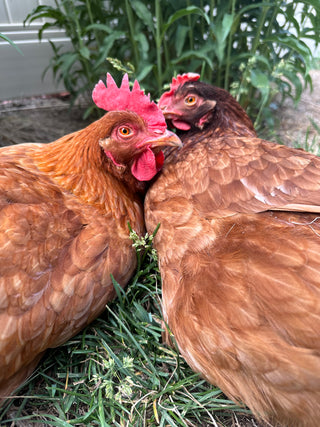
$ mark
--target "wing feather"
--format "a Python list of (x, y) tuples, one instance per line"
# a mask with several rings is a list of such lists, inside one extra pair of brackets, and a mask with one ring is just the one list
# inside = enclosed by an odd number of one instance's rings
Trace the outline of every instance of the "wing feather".
[[(34, 359), (47, 348), (60, 345), (94, 319), (104, 308), (106, 303), (114, 297), (115, 293), (110, 274), (124, 287), (135, 269), (136, 259), (129, 235), (125, 235), (111, 215), (107, 213), (103, 215), (92, 206), (84, 204), (71, 194), (65, 192), (46, 176), (37, 170), (29, 158), (21, 156), (20, 161), (15, 161), (17, 152), (9, 149), (1, 157), (0, 184), (0, 347), (0, 396), (11, 391), (10, 386), (15, 387), (15, 378), (20, 379), (27, 375)], [(24, 147), (19, 146), (21, 153)]]

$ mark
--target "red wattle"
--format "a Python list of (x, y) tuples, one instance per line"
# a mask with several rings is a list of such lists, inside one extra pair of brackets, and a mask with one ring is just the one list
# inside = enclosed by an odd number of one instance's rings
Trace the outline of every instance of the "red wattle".
[(182, 121), (175, 119), (174, 120), (173, 118), (172, 123), (177, 129), (182, 130), (188, 130), (192, 127), (190, 125)]
[(131, 171), (133, 175), (137, 180), (142, 181), (146, 181), (150, 180), (155, 176), (159, 169), (157, 163), (155, 155), (149, 147), (140, 155), (140, 157), (135, 160), (132, 166)]
[(161, 170), (164, 163), (164, 159), (165, 159), (164, 155), (162, 151), (161, 151), (155, 156), (156, 164), (157, 171), (160, 171)]

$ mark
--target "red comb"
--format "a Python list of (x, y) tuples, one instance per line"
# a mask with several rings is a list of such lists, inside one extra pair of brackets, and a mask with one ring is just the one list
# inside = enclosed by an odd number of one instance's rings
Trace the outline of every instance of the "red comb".
[(170, 98), (172, 97), (179, 86), (187, 82), (194, 82), (200, 79), (200, 74), (192, 73), (185, 73), (183, 74), (178, 74), (176, 78), (174, 77), (172, 78), (172, 82), (170, 86), (170, 90), (167, 91), (169, 92), (164, 92), (159, 100), (158, 105), (162, 106), (167, 103)]
[(196, 81), (200, 78), (200, 74), (193, 73), (189, 72), (191, 73), (185, 73), (181, 75), (177, 75), (177, 78), (173, 77), (172, 82), (170, 86), (170, 90), (166, 92), (163, 93), (159, 100), (158, 105), (161, 106), (167, 99), (172, 97), (179, 86), (189, 81)]
[(148, 126), (148, 128), (166, 129), (166, 124), (165, 119), (161, 111), (155, 103), (150, 100), (150, 95), (146, 96), (141, 89), (139, 83), (135, 80), (132, 90), (130, 92), (128, 75), (126, 73), (124, 76), (120, 87), (118, 88), (114, 80), (111, 75), (107, 72), (107, 88), (101, 79), (93, 90), (92, 96), (93, 100), (98, 107), (108, 111), (120, 111), (125, 110), (132, 111), (140, 115), (144, 119)]
[(200, 76), (200, 74), (188, 72), (190, 73), (185, 73), (181, 75), (177, 75), (177, 76), (175, 79), (173, 76), (172, 82), (170, 86), (170, 91), (173, 90), (177, 89), (181, 84), (183, 84), (188, 81), (195, 81), (199, 80)]

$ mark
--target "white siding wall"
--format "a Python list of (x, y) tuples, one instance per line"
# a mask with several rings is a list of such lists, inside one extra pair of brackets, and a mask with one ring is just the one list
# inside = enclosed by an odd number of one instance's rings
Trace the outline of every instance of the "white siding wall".
[(43, 22), (35, 23), (29, 26), (24, 27), (23, 22), (27, 15), (36, 7), (41, 4), (54, 5), (54, 0), (0, 0), (0, 33), (3, 33), (16, 43), (23, 52), (23, 56), (4, 40), (0, 38), (0, 100), (26, 96), (57, 92), (64, 89), (62, 83), (57, 87), (53, 82), (52, 74), (49, 70), (42, 81), (42, 73), (49, 63), (52, 54), (52, 50), (48, 40), (49, 39), (67, 46), (68, 44), (67, 39), (62, 31), (58, 30), (48, 30), (44, 32), (44, 37), (40, 44), (38, 40), (38, 30)]

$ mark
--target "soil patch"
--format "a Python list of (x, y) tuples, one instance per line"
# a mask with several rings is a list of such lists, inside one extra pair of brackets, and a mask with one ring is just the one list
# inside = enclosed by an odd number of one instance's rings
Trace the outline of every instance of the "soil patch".
[(84, 102), (80, 102), (71, 109), (69, 105), (69, 96), (65, 94), (58, 94), (56, 95), (48, 95), (0, 102), (0, 146), (3, 146), (28, 142), (51, 142), (67, 134), (84, 128), (91, 123), (94, 119), (83, 120), (83, 116), (86, 110), (87, 106)]
[(320, 70), (312, 70), (310, 73), (313, 83), (313, 90), (308, 89), (304, 91), (297, 106), (294, 106), (293, 100), (286, 100), (280, 110), (280, 123), (277, 132), (276, 132), (280, 140), (285, 144), (290, 146), (303, 145), (305, 149), (309, 149), (317, 154), (320, 154), (320, 131), (319, 133), (320, 125)]

